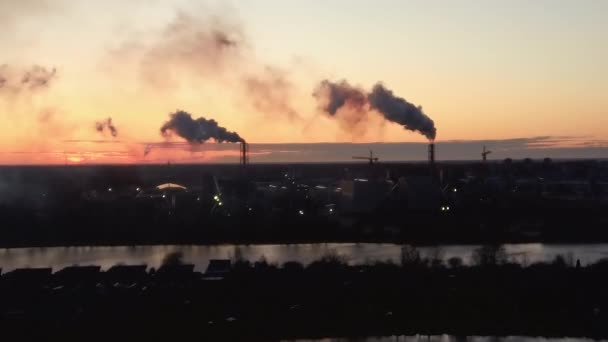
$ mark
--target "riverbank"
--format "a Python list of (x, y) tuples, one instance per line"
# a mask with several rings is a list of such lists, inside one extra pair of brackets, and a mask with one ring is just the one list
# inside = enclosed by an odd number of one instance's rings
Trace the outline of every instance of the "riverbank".
[[(328, 255), (336, 255), (352, 266), (373, 264), (379, 262), (399, 262), (404, 245), (394, 244), (360, 243), (317, 243), (313, 244), (260, 244), (240, 245), (236, 244), (216, 245), (146, 245), (101, 247), (97, 246), (0, 249), (0, 266), (6, 271), (26, 267), (48, 267), (56, 269), (74, 265), (100, 265), (104, 271), (117, 263), (130, 264), (144, 264), (158, 269), (166, 255), (178, 253), (183, 256), (183, 261), (194, 265), (196, 271), (204, 271), (211, 259), (233, 259), (237, 256), (253, 263), (264, 258), (268, 263), (280, 265), (289, 262), (299, 262), (305, 266)], [(608, 256), (608, 244), (587, 244), (583, 245), (571, 244), (558, 245), (552, 244), (502, 244), (509, 261), (523, 265), (541, 262), (549, 262), (559, 255), (564, 256), (573, 263), (578, 260), (584, 265), (592, 264)], [(415, 246), (422, 258), (431, 258), (440, 259), (446, 264), (450, 258), (460, 258), (464, 265), (471, 265), (473, 252), (483, 245), (435, 245), (431, 246)]]
[(62, 337), (104, 339), (121, 330), (121, 336), (135, 338), (169, 336), (173, 338), (197, 337), (204, 340), (261, 341), (332, 336), (379, 336), (419, 334), (430, 335), (438, 334), (500, 336), (512, 335), (608, 338), (608, 295), (605, 291), (608, 281), (608, 264), (604, 261), (588, 266), (569, 265), (563, 257), (552, 263), (534, 264), (527, 267), (506, 263), (500, 248), (477, 251), (476, 266), (466, 268), (456, 259), (444, 263), (420, 257), (415, 249), (405, 249), (400, 264), (381, 263), (365, 266), (349, 266), (337, 256), (329, 256), (305, 266), (292, 262), (279, 267), (263, 261), (252, 263), (238, 260), (221, 280), (212, 280), (186, 266), (180, 265), (178, 257), (166, 258), (164, 271), (146, 272), (141, 270), (121, 273), (103, 272), (71, 272), (72, 276), (47, 274), (27, 279), (8, 275), (0, 277), (3, 329), (15, 329), (34, 334), (42, 332)]

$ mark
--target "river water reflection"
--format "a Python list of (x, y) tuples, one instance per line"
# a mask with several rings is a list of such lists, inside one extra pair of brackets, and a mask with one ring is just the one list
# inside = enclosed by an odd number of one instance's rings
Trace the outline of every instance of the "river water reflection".
[(590, 342), (595, 340), (580, 338), (553, 338), (531, 337), (514, 336), (504, 337), (482, 337), (476, 336), (460, 337), (448, 335), (428, 336), (416, 335), (418, 336), (398, 336), (375, 338), (357, 338), (353, 339), (335, 338), (331, 338), (312, 340), (296, 340), (290, 342)]
[[(76, 247), (57, 247), (0, 249), (0, 266), (5, 272), (16, 268), (31, 267), (51, 267), (57, 270), (70, 265), (98, 265), (105, 269), (117, 264), (143, 264), (157, 268), (168, 253), (181, 252), (185, 262), (194, 264), (196, 270), (204, 270), (210, 259), (233, 258), (237, 255), (252, 262), (264, 258), (270, 263), (282, 264), (288, 261), (294, 261), (307, 264), (329, 254), (339, 255), (350, 264), (360, 264), (391, 260), (399, 263), (402, 245), (390, 244), (364, 243), (316, 243), (314, 244), (267, 245), (234, 245), (184, 246), (169, 245), (163, 246)], [(562, 255), (571, 260), (580, 260), (583, 265), (608, 257), (608, 244), (574, 245), (531, 244), (505, 244), (505, 249), (510, 258), (514, 261), (526, 264), (552, 260), (558, 255)], [(472, 245), (448, 245), (433, 247), (418, 247), (422, 257), (437, 256), (445, 260), (454, 257), (460, 257), (466, 264), (470, 263), (472, 252), (480, 246)]]

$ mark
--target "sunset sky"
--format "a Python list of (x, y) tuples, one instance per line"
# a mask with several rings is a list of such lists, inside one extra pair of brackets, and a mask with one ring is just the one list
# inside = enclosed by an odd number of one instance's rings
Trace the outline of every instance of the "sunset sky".
[[(369, 112), (363, 129), (351, 130), (323, 113), (312, 94), (321, 80), (342, 81), (368, 90), (378, 81), (409, 102), (420, 106), (435, 122), (438, 143), (446, 147), (438, 156), (444, 159), (477, 159), (477, 147), (490, 142), (500, 152), (491, 157), (525, 156), (527, 149), (534, 157), (606, 157), (608, 143), (608, 1), (596, 0), (576, 1), (547, 0), (459, 1), (346, 0), (316, 1), (255, 0), (223, 1), (166, 0), (100, 1), (54, 0), (0, 0), (0, 123), (4, 129), (0, 139), (0, 164), (93, 163), (144, 163), (171, 160), (185, 162), (237, 161), (238, 147), (191, 146), (175, 135), (167, 145), (159, 130), (173, 111), (181, 110), (213, 120), (256, 145), (263, 161), (315, 161), (319, 155), (296, 152), (313, 143), (355, 143), (359, 145), (323, 144), (325, 160), (349, 159), (354, 152), (366, 153), (370, 143), (425, 143), (426, 138)], [(95, 122), (111, 117), (119, 135), (95, 130)], [(426, 150), (399, 155), (387, 148), (390, 160), (424, 159)], [(23, 81), (32, 69), (49, 77), (48, 84)], [(221, 36), (226, 45), (219, 48), (212, 42)], [(148, 156), (142, 155), (146, 146), (154, 146)], [(500, 150), (517, 142), (513, 150)]]

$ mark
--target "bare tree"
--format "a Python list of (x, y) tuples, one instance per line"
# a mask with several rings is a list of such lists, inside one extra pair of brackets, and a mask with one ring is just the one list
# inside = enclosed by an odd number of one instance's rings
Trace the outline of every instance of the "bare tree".
[(480, 266), (491, 266), (500, 265), (506, 263), (508, 260), (507, 254), (503, 246), (499, 245), (486, 245), (476, 249), (473, 253), (472, 258), (474, 264)]
[(421, 257), (419, 251), (413, 246), (409, 245), (405, 245), (401, 247), (401, 253), (400, 257), (401, 265), (404, 266), (409, 265), (413, 265), (421, 263)]

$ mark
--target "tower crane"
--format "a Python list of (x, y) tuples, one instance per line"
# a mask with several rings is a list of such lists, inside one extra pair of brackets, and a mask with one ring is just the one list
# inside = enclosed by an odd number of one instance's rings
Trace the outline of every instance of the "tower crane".
[(484, 144), (483, 149), (482, 154), (481, 152), (483, 162), (486, 162), (487, 160), (487, 155), (491, 154), (493, 152), (489, 150), (487, 150), (487, 149), (485, 145)]
[(371, 149), (369, 152), (369, 157), (357, 156), (353, 156), (352, 159), (361, 160), (368, 160), (370, 165), (374, 165), (373, 164), (378, 162), (379, 160), (379, 158), (378, 157), (374, 157), (373, 151)]

